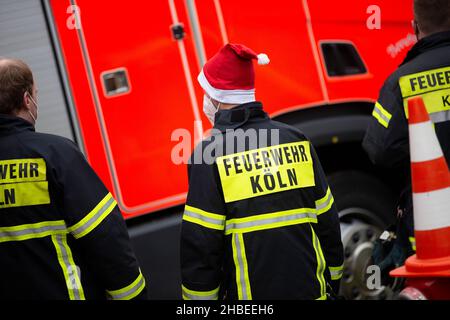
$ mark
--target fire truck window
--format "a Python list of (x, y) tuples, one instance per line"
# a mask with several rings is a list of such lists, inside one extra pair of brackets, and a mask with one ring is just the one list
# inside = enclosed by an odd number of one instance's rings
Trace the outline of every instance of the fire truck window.
[(358, 52), (353, 44), (347, 43), (322, 43), (321, 46), (322, 52), (326, 67), (328, 75), (329, 77), (363, 74), (367, 72), (367, 70)]

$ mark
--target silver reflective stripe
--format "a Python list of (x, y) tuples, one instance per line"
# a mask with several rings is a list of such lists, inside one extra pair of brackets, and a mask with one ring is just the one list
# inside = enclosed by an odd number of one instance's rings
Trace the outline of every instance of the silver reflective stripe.
[(216, 219), (209, 217), (204, 216), (194, 212), (193, 211), (185, 210), (184, 213), (184, 215), (201, 220), (201, 221), (215, 225), (222, 227), (224, 226), (225, 222), (225, 220), (223, 219)]
[(112, 299), (117, 300), (127, 300), (132, 298), (139, 294), (145, 286), (145, 279), (140, 271), (138, 278), (130, 285), (122, 289), (111, 291), (107, 291), (110, 295)]
[(450, 110), (446, 110), (448, 111), (444, 111), (433, 113), (430, 114), (430, 118), (433, 123), (438, 123), (443, 122), (450, 121)]
[(320, 211), (327, 207), (330, 203), (331, 202), (333, 201), (333, 197), (331, 192), (329, 188), (327, 192), (327, 197), (325, 202), (321, 204), (316, 206), (316, 209), (319, 213), (320, 215)]
[(324, 259), (319, 240), (311, 225), (312, 234), (313, 238), (313, 245), (316, 253), (317, 263), (317, 268), (316, 275), (320, 285), (321, 290), (321, 294), (322, 296), (326, 294), (326, 285), (324, 277), (324, 274), (326, 263)]
[(239, 276), (237, 273), (238, 290), (243, 300), (251, 300), (251, 297), (249, 297), (248, 292), (251, 289), (247, 287), (247, 282), (248, 276), (245, 269), (245, 262), (243, 257), (243, 253), (245, 249), (243, 248), (244, 244), (240, 241), (240, 237), (242, 237), (242, 234), (233, 234), (233, 240), (235, 243), (236, 257), (237, 261), (237, 265)]
[(200, 294), (189, 293), (183, 286), (182, 291), (183, 296), (189, 300), (217, 300), (218, 298), (218, 290), (209, 295), (201, 295), (201, 292), (198, 293)]
[(54, 243), (58, 246), (57, 250), (59, 250), (60, 254), (58, 257), (59, 261), (64, 264), (63, 270), (65, 277), (66, 281), (66, 285), (69, 291), (73, 292), (74, 300), (83, 300), (81, 292), (82, 288), (80, 288), (78, 284), (80, 281), (77, 266), (73, 265), (70, 261), (71, 252), (68, 252), (67, 248), (64, 244), (64, 238), (67, 235), (53, 235), (54, 239), (55, 239)]
[(99, 210), (96, 214), (91, 217), (88, 221), (79, 227), (73, 230), (72, 229), (72, 234), (76, 237), (83, 232), (88, 229), (101, 218), (101, 217), (105, 212), (115, 201), (115, 200), (112, 196)]
[(379, 105), (375, 105), (375, 107), (373, 111), (374, 112), (382, 119), (386, 122), (386, 127), (389, 124), (390, 120), (390, 118), (384, 115), (378, 106)]
[(58, 225), (45, 225), (45, 223), (40, 223), (34, 224), (37, 226), (29, 225), (25, 225), (13, 227), (8, 227), (0, 228), (0, 242), (13, 241), (17, 241), (47, 236), (54, 233), (66, 233), (66, 226), (63, 222)]
[[(307, 213), (296, 214), (292, 214), (278, 217), (274, 218), (270, 218), (257, 220), (245, 222), (232, 222), (227, 224), (225, 228), (225, 232), (232, 230), (239, 232), (238, 230), (253, 227), (258, 227), (270, 225), (276, 223), (293, 221), (294, 220), (310, 218), (314, 219), (318, 218), (314, 212), (305, 212)], [(281, 227), (277, 225), (274, 227)]]

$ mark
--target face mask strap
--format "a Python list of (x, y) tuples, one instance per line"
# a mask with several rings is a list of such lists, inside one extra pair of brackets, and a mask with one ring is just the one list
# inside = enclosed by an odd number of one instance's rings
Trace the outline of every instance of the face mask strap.
[[(34, 104), (36, 108), (36, 112), (37, 112), (38, 106), (34, 99), (33, 99), (31, 95), (27, 90), (26, 92), (31, 100)], [(30, 115), (34, 121), (35, 122), (36, 122), (36, 118), (35, 117), (29, 109), (28, 111)]]
[(36, 102), (32, 97), (32, 95), (28, 92), (30, 91), (26, 91), (26, 92), (33, 103), (35, 104), (37, 110), (38, 107)]
[(219, 109), (221, 102), (220, 103), (219, 101), (217, 106), (213, 103), (212, 99), (208, 96), (207, 96), (210, 102), (216, 109), (215, 111), (217, 112)]

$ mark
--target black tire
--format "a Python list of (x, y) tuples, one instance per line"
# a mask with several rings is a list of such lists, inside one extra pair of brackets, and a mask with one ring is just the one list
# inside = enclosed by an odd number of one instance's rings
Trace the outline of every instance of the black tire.
[(354, 215), (350, 214), (340, 218), (342, 219), (350, 219), (354, 218), (362, 220), (370, 224), (374, 224), (382, 230), (395, 221), (395, 210), (396, 200), (392, 191), (389, 187), (376, 177), (361, 171), (340, 171), (329, 176), (328, 181), (336, 203), (339, 212), (350, 211), (344, 209), (356, 208), (360, 208), (367, 212), (367, 214), (354, 213)]

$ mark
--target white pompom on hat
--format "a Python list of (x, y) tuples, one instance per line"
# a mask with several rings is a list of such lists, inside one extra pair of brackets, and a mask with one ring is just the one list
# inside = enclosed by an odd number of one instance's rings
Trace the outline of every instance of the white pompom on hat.
[(240, 104), (255, 101), (255, 78), (254, 69), (252, 61), (256, 59), (259, 65), (267, 65), (270, 61), (267, 55), (263, 53), (257, 54), (249, 48), (240, 44), (227, 44), (204, 65), (198, 77), (198, 81), (206, 93), (213, 99), (223, 103), (234, 104)]
[(267, 55), (268, 54), (262, 53), (257, 55), (258, 64), (261, 65), (265, 65), (269, 64), (270, 60)]

